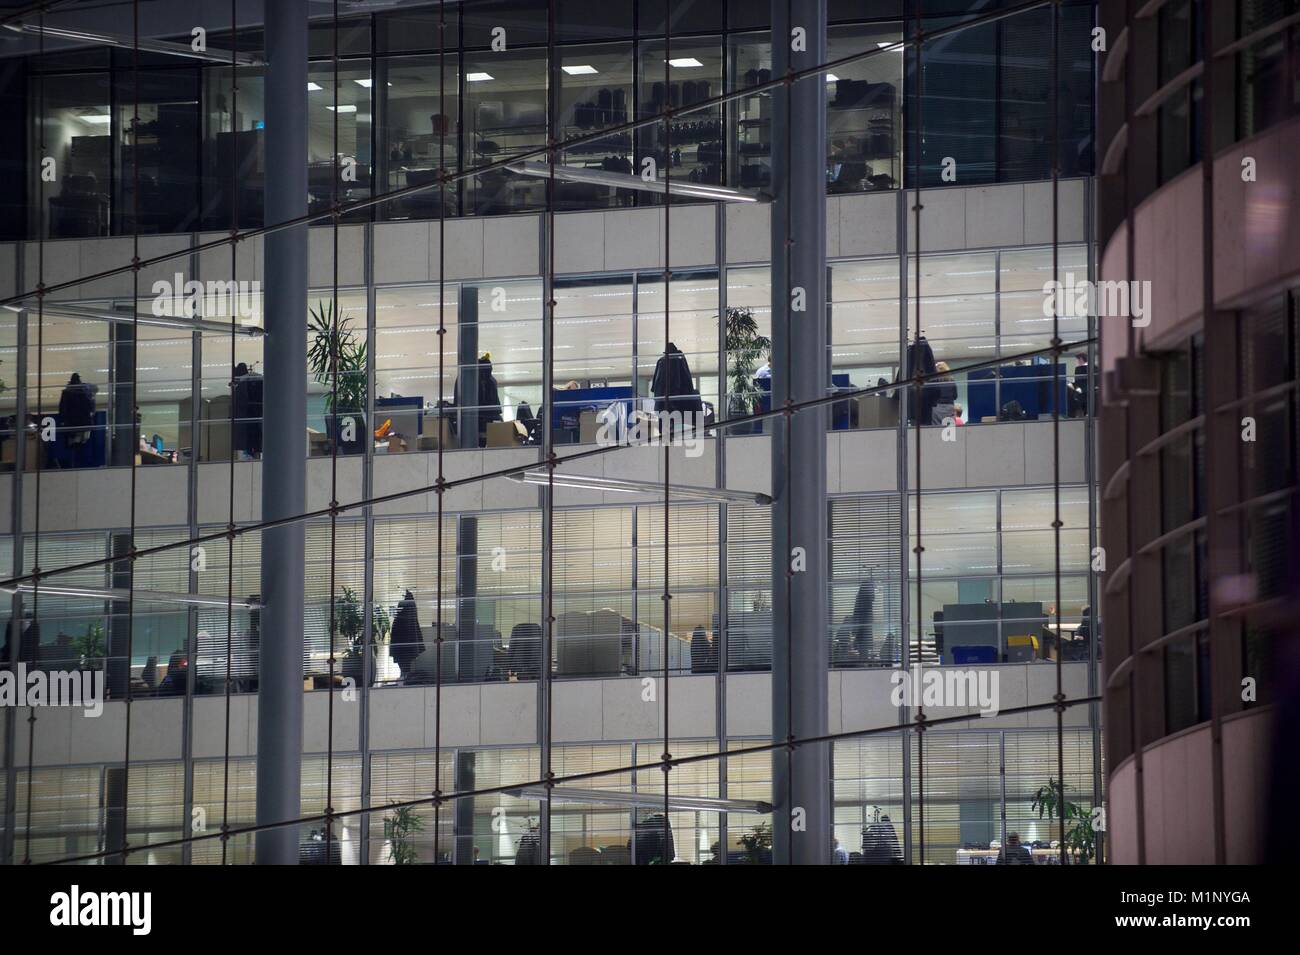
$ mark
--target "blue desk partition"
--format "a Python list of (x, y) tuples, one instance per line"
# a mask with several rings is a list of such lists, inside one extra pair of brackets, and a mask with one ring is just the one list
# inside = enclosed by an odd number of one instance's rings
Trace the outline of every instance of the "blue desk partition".
[(89, 441), (74, 447), (67, 443), (57, 414), (48, 415), (56, 420), (55, 441), (43, 444), (46, 448), (46, 466), (56, 468), (93, 468), (104, 467), (107, 462), (106, 450), (107, 446), (107, 412), (98, 410), (95, 414)]
[(551, 426), (553, 430), (577, 430), (580, 413), (585, 410), (601, 410), (614, 401), (630, 401), (636, 397), (631, 386), (613, 386), (563, 390), (553, 389), (550, 410)]
[(391, 416), (391, 412), (398, 411), (409, 411), (415, 413), (417, 435), (422, 434), (424, 399), (420, 396), (396, 396), (398, 397), (375, 398), (376, 419), (381, 422), (383, 418)]
[[(1000, 376), (1000, 402), (1003, 407), (1013, 400), (1018, 402), (1030, 420), (1040, 415), (1051, 415), (1053, 410), (1051, 398), (1053, 366), (1049, 364), (1033, 365), (1009, 365), (996, 369), (979, 369), (968, 373), (967, 396), (968, 408), (965, 420), (969, 423), (978, 423), (986, 417), (1000, 417), (998, 382)], [(1068, 413), (1066, 366), (1059, 364), (1057, 407), (1064, 418)]]
[[(848, 430), (850, 426), (850, 406), (847, 400), (832, 405), (832, 430)], [(767, 412), (771, 410), (771, 378), (754, 378), (754, 384), (760, 391), (757, 403), (759, 412)], [(847, 390), (854, 390), (848, 374), (832, 374), (832, 391)]]

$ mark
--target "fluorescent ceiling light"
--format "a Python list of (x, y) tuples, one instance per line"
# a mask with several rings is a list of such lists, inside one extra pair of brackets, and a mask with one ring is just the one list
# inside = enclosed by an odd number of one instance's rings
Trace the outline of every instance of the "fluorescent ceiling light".
[[(366, 78), (364, 79), (354, 79), (354, 82), (367, 89), (373, 86), (373, 78)], [(392, 82), (387, 82), (386, 87), (392, 87)]]
[(839, 77), (832, 73), (826, 73), (826, 82), (830, 83), (839, 82)]
[[(665, 486), (659, 482), (622, 479), (567, 473), (556, 470), (552, 483), (557, 487), (605, 492), (655, 494), (662, 494)], [(763, 493), (694, 486), (670, 485), (668, 490), (672, 498), (695, 500), (699, 499), (767, 505), (772, 504), (772, 498)], [(522, 483), (547, 486), (550, 482), (546, 468), (512, 473), (510, 479)]]
[[(123, 588), (114, 589), (42, 583), (23, 582), (12, 588), (3, 588), (4, 592), (37, 593), (42, 596), (49, 596), (101, 600), (126, 601), (133, 596), (136, 601), (174, 603), (190, 606), (226, 608), (228, 602), (226, 596), (152, 591), (137, 589), (133, 592)], [(236, 609), (253, 609), (260, 606), (260, 602), (251, 598), (232, 597), (228, 604)]]
[(491, 74), (484, 72), (471, 72), (466, 74), (466, 82), (478, 82), (489, 81), (495, 79)]
[[(662, 179), (646, 180), (637, 175), (574, 166), (556, 165), (554, 175), (557, 180), (576, 182), (664, 194), (671, 189), (671, 194), (718, 201), (747, 202), (751, 203), (767, 201), (765, 196), (728, 187), (674, 180), (669, 188)], [(509, 163), (506, 168), (518, 174), (547, 178), (551, 175), (550, 163), (533, 160), (522, 160)]]
[(336, 108), (336, 107), (332, 105), (325, 107), (331, 111), (336, 111), (340, 113), (353, 113), (357, 112), (357, 105), (341, 105)]
[(676, 68), (698, 68), (703, 66), (703, 63), (694, 57), (686, 57), (684, 58), (673, 58), (668, 60), (669, 65)]
[(318, 84), (314, 82), (309, 82), (307, 85), (307, 91), (312, 92), (319, 91), (324, 88)]
[(597, 74), (598, 70), (593, 66), (589, 64), (581, 64), (583, 65), (562, 66), (562, 70), (569, 75), (590, 75)]
[(111, 116), (108, 114), (90, 114), (78, 116), (81, 121), (93, 125), (108, 125), (111, 121)]
[[(150, 313), (134, 313), (126, 311), (115, 311), (111, 309), (57, 304), (44, 305), (42, 312), (45, 317), (100, 321), (123, 324), (137, 323), (141, 326), (168, 328), (189, 332), (199, 331), (228, 335), (232, 333), (251, 336), (265, 335), (265, 330), (260, 326), (168, 316), (155, 316)], [(33, 315), (36, 311), (31, 308), (24, 309), (13, 305), (5, 305), (6, 309), (16, 312), (25, 311)]]
[[(652, 792), (629, 792), (570, 788), (562, 786), (548, 788), (544, 786), (526, 786), (518, 789), (506, 790), (506, 794), (516, 798), (603, 805), (620, 805), (641, 808), (662, 810), (665, 804), (663, 795)], [(677, 794), (670, 791), (667, 806), (672, 811), (695, 811), (758, 814), (772, 813), (772, 804), (755, 800), (725, 799)]]
[(264, 65), (262, 60), (247, 54), (240, 54), (214, 49), (195, 51), (189, 43), (180, 43), (142, 37), (138, 38), (128, 35), (105, 33), (27, 22), (3, 24), (7, 29), (17, 33), (64, 40), (78, 43), (165, 54), (226, 65), (247, 66)]

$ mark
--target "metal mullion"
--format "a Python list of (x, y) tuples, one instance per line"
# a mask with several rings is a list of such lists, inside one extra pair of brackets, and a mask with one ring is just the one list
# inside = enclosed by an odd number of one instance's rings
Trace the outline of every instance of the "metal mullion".
[[(906, 388), (900, 387), (895, 392), (898, 403), (898, 419), (895, 425), (896, 439), (896, 478), (900, 526), (899, 547), (899, 594), (901, 665), (906, 679), (910, 680), (911, 656), (905, 648), (909, 617), (908, 587), (910, 576), (909, 540), (910, 508), (909, 483), (907, 463), (907, 411), (910, 395)], [(909, 325), (909, 281), (907, 190), (902, 188), (897, 194), (895, 225), (897, 258), (899, 263), (899, 347), (897, 380), (901, 381), (905, 363)], [(899, 733), (902, 758), (903, 847), (905, 865), (913, 862), (912, 802), (911, 797), (912, 769), (910, 736), (906, 733)], [(910, 701), (905, 701), (905, 705), (899, 708), (899, 726), (906, 726), (910, 721)]]
[[(199, 617), (197, 607), (189, 610), (186, 638), (186, 682), (183, 706), (182, 729), (183, 818), (186, 825), (192, 826), (193, 812), (193, 726)], [(190, 386), (191, 408), (190, 421), (191, 451), (187, 469), (187, 517), (188, 533), (191, 538), (198, 536), (198, 465), (199, 461), (202, 382), (202, 334), (191, 333), (191, 381)], [(189, 560), (188, 593), (199, 593), (198, 574)], [(190, 256), (190, 273), (201, 282), (200, 256), (196, 254)], [(188, 843), (182, 847), (182, 865), (192, 864), (192, 845)], [(191, 246), (195, 242), (191, 233)]]
[[(373, 626), (375, 549), (375, 516), (371, 505), (362, 510), (364, 556), (363, 599), (367, 612), (364, 617), (363, 679), (359, 692), (358, 748), (361, 762), (360, 801), (363, 806), (370, 805), (371, 789), (371, 757), (369, 741), (370, 706), (369, 691), (375, 680), (374, 660), (371, 645)], [(363, 251), (362, 260), (366, 293), (366, 332), (367, 338), (366, 379), (367, 385), (366, 422), (373, 422), (376, 391), (376, 377), (377, 293), (374, 283), (374, 224), (372, 220), (363, 225)], [(361, 495), (368, 499), (373, 489), (374, 441), (366, 440), (361, 465)], [(359, 838), (360, 865), (369, 865), (371, 815), (367, 813), (361, 816)]]
[[(15, 442), (14, 465), (10, 505), (11, 558), (16, 572), (24, 568), (23, 524), (26, 445), (28, 344), (27, 339), (27, 309), (15, 315), (17, 349), (16, 368), (18, 379), (13, 438)], [(12, 865), (16, 839), (17, 764), (17, 707), (5, 707), (4, 728), (4, 743), (6, 783), (3, 810), (4, 828), (0, 844), (0, 862)], [(10, 603), (10, 621), (9, 658), (0, 662), (12, 673), (16, 670), (24, 622), (22, 593), (15, 590)], [(23, 268), (22, 243), (18, 243), (18, 268)], [(30, 760), (26, 771), (31, 772)]]

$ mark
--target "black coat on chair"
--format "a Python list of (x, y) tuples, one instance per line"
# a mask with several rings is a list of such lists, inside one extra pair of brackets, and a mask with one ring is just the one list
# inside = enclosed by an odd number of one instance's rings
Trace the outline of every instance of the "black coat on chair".
[(650, 389), (656, 400), (656, 411), (662, 410), (702, 414), (703, 409), (701, 400), (696, 390), (686, 357), (673, 343), (669, 341), (665, 352), (657, 361)]

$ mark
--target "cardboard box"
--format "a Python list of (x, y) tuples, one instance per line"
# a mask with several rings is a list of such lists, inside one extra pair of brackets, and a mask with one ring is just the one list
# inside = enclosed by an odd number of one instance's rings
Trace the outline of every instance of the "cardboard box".
[(595, 443), (597, 439), (598, 423), (598, 412), (591, 410), (580, 411), (579, 420), (579, 443), (586, 444)]
[[(46, 452), (36, 432), (28, 431), (25, 435), (25, 455), (24, 466), (26, 471), (36, 471), (38, 460), (44, 465), (44, 459), (40, 457)], [(15, 462), (16, 442), (12, 434), (7, 436), (0, 444), (0, 465), (5, 465), (4, 470), (12, 471)]]
[(408, 445), (404, 436), (396, 434), (389, 434), (386, 440), (388, 453), (402, 453), (408, 451)]
[(898, 422), (898, 404), (896, 400), (891, 400), (879, 395), (862, 395), (853, 400), (857, 403), (859, 428), (874, 428), (895, 427)]
[(527, 436), (526, 430), (520, 422), (514, 421), (496, 421), (487, 423), (486, 432), (486, 447), (493, 448), (518, 446), (524, 442)]
[(455, 444), (451, 434), (451, 418), (435, 414), (426, 414), (423, 419), (422, 426), (422, 432), (417, 439), (417, 448), (421, 451), (432, 451), (441, 448), (454, 448)]

